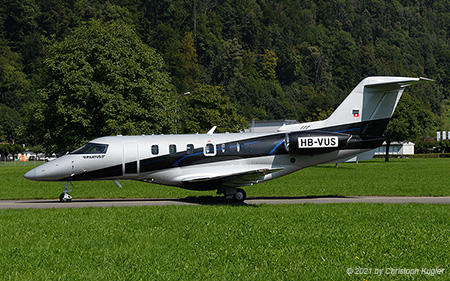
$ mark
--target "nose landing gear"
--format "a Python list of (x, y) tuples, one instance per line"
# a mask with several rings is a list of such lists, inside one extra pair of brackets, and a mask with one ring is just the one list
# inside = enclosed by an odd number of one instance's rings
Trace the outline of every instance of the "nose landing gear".
[(64, 191), (59, 197), (60, 201), (63, 202), (68, 202), (72, 201), (72, 196), (67, 192), (71, 192), (73, 190), (69, 188), (69, 183), (74, 189), (74, 185), (70, 182), (68, 181), (64, 181), (66, 182), (63, 182), (64, 186)]

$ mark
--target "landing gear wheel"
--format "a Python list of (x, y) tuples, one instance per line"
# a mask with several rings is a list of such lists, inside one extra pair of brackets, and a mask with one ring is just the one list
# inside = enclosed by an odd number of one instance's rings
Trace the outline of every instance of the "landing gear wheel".
[(62, 193), (59, 197), (60, 201), (63, 202), (68, 202), (72, 201), (72, 196), (68, 193)]
[(64, 186), (64, 191), (59, 197), (60, 201), (63, 202), (68, 202), (72, 201), (72, 196), (67, 192), (71, 192), (73, 190), (69, 188), (69, 184), (73, 187), (74, 187), (72, 183), (68, 181), (64, 181), (66, 182), (63, 182)]
[(237, 202), (243, 202), (246, 198), (246, 192), (242, 189), (238, 188), (236, 191), (236, 193), (234, 195), (233, 200)]

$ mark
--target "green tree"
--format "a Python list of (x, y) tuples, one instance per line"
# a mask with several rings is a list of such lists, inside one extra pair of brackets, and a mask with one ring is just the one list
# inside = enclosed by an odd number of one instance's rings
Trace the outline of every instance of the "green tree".
[(24, 152), (22, 151), (24, 150), (22, 146), (16, 143), (17, 144), (9, 143), (1, 143), (0, 146), (0, 155), (7, 156), (8, 154), (12, 154), (20, 152)]
[(0, 103), (16, 110), (20, 110), (21, 106), (28, 101), (28, 96), (30, 89), (30, 83), (22, 69), (23, 68), (20, 62), (20, 57), (18, 53), (12, 51), (6, 44), (6, 42), (0, 39)]
[(5, 105), (0, 105), (0, 130), (0, 141), (4, 141), (11, 142), (15, 141), (19, 143), (23, 143), (24, 139), (23, 126), (23, 119), (20, 115), (16, 110)]
[(277, 61), (278, 59), (276, 55), (272, 50), (266, 49), (265, 49), (263, 54), (261, 54), (262, 61), (261, 64), (261, 69), (260, 74), (262, 78), (269, 80), (275, 80), (276, 78), (276, 71)]
[(385, 133), (386, 141), (386, 148), (385, 161), (389, 162), (389, 153), (390, 143), (393, 141), (414, 141), (423, 138), (425, 132), (437, 124), (434, 114), (416, 99), (407, 94), (404, 94), (397, 107), (392, 119), (391, 120), (388, 125)]
[(34, 33), (38, 29), (37, 19), (40, 13), (39, 8), (36, 4), (34, 0), (5, 0), (0, 3), (0, 10), (3, 10), (3, 19), (2, 21), (4, 26), (3, 28), (5, 33), (4, 35), (6, 39), (10, 40), (15, 47), (22, 47), (26, 37)]
[(243, 116), (237, 114), (237, 110), (228, 97), (224, 96), (224, 91), (222, 87), (218, 86), (201, 85), (188, 96), (187, 95), (184, 110), (182, 111), (181, 126), (184, 133), (205, 133), (214, 126), (217, 126), (217, 132), (238, 132), (246, 127), (247, 123)]
[(177, 88), (178, 92), (183, 92), (194, 89), (199, 82), (200, 72), (193, 36), (191, 32), (187, 32), (181, 41), (177, 39), (171, 40), (172, 44), (167, 51), (166, 56), (166, 62), (168, 66), (168, 70), (171, 75), (174, 84)]
[(225, 41), (222, 45), (220, 49), (219, 54), (214, 62), (215, 71), (216, 75), (215, 80), (218, 84), (225, 85), (234, 85), (239, 79), (243, 77), (242, 72), (244, 67), (243, 64), (243, 59), (244, 51), (236, 38), (234, 39)]
[(3, 127), (0, 123), (0, 143), (5, 142), (6, 140), (6, 135), (3, 129)]
[(53, 42), (48, 48), (48, 55), (45, 60), (45, 85), (39, 91), (40, 100), (33, 106), (31, 120), (32, 128), (38, 139), (48, 151), (63, 152), (70, 150), (97, 136), (123, 134), (157, 134), (170, 132), (173, 126), (174, 112), (174, 92), (167, 73), (162, 71), (163, 61), (156, 51), (144, 44), (130, 27), (120, 22), (105, 23), (98, 21), (93, 21), (75, 30), (61, 42)]
[(327, 110), (319, 108), (317, 108), (312, 112), (311, 116), (308, 116), (305, 120), (306, 122), (310, 122), (324, 120), (328, 118), (333, 112), (334, 110), (330, 108), (330, 109)]

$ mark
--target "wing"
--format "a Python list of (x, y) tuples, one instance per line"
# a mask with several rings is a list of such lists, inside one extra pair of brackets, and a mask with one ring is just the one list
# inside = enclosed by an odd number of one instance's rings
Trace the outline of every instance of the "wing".
[(220, 187), (234, 187), (247, 186), (255, 184), (264, 179), (265, 175), (281, 170), (282, 169), (260, 169), (258, 170), (248, 171), (240, 173), (232, 174), (217, 176), (204, 176), (206, 177), (198, 176), (183, 179), (182, 182), (186, 188), (193, 189), (217, 189)]

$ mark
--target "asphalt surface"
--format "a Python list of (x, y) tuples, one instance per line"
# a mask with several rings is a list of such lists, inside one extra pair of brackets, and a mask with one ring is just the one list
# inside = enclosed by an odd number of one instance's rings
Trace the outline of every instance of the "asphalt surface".
[(59, 208), (74, 208), (97, 207), (152, 206), (175, 205), (221, 205), (225, 204), (242, 205), (271, 204), (269, 205), (282, 204), (303, 204), (307, 203), (314, 204), (347, 203), (378, 203), (401, 204), (417, 203), (430, 204), (450, 204), (450, 196), (446, 197), (403, 197), (381, 196), (337, 196), (321, 197), (250, 197), (246, 199), (244, 203), (236, 203), (228, 202), (222, 197), (193, 197), (173, 199), (168, 198), (158, 199), (140, 198), (132, 199), (75, 199), (71, 202), (61, 202), (57, 199), (53, 200), (0, 200), (0, 209), (36, 209)]

